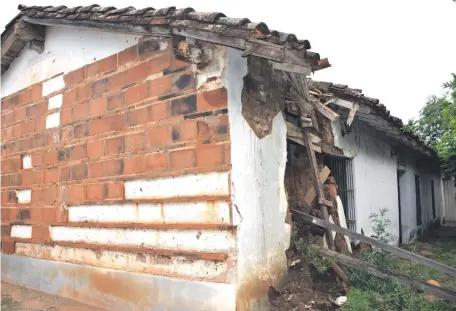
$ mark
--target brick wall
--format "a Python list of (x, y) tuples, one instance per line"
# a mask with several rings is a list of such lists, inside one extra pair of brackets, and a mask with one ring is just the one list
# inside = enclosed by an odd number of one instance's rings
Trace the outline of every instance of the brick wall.
[[(119, 53), (87, 65), (77, 70), (34, 85), (2, 99), (1, 122), (2, 146), (1, 184), (2, 252), (65, 261), (159, 274), (180, 275), (179, 268), (168, 269), (163, 266), (176, 264), (181, 258), (191, 258), (190, 262), (203, 260), (212, 280), (224, 281), (232, 250), (231, 242), (225, 247), (211, 246), (214, 241), (232, 238), (229, 195), (228, 176), (230, 161), (230, 147), (227, 110), (227, 91), (222, 87), (196, 89), (194, 66), (175, 58), (169, 43), (158, 46), (154, 40), (142, 40), (138, 44)], [(152, 233), (164, 235), (158, 240), (135, 244), (130, 237), (136, 234), (134, 230), (143, 230), (138, 240)], [(118, 252), (122, 257), (137, 256), (128, 263), (121, 263), (108, 253), (98, 253), (107, 250)], [(223, 179), (222, 191), (213, 185)], [(204, 278), (202, 272), (195, 268), (196, 278)], [(175, 245), (170, 241), (184, 239)], [(154, 264), (144, 266), (145, 260)], [(99, 256), (107, 256), (104, 262)], [(208, 236), (201, 240), (201, 234)], [(75, 256), (78, 250), (81, 256)]]

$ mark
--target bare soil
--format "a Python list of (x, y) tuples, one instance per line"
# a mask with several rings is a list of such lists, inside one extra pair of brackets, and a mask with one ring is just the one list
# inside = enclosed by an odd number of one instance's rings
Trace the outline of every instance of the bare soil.
[(107, 311), (102, 309), (96, 308), (73, 300), (51, 295), (23, 287), (10, 284), (2, 281), (1, 284), (1, 310), (4, 311)]

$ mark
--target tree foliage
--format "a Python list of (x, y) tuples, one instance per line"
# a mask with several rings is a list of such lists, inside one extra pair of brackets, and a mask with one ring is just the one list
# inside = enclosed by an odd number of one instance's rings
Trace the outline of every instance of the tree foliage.
[(409, 121), (405, 128), (415, 132), (431, 147), (435, 149), (442, 161), (445, 173), (447, 177), (452, 176), (456, 176), (456, 74), (452, 73), (452, 80), (443, 84), (444, 94), (441, 96), (431, 96), (421, 111), (418, 119)]

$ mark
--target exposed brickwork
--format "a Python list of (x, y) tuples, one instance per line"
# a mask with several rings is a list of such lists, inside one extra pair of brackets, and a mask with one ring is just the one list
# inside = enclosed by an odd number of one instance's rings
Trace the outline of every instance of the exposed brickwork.
[[(229, 169), (229, 129), (227, 113), (227, 92), (224, 88), (204, 91), (196, 89), (195, 73), (189, 63), (177, 60), (170, 49), (161, 50), (155, 41), (141, 40), (138, 45), (70, 72), (64, 75), (65, 88), (46, 96), (42, 97), (42, 82), (2, 99), (1, 123), (2, 145), (2, 183), (1, 187), (2, 237), (8, 238), (11, 224), (18, 221), (32, 224), (32, 241), (49, 241), (49, 226), (57, 223), (68, 222), (68, 213), (64, 207), (91, 203), (122, 202), (125, 197), (124, 180), (174, 176), (194, 172), (206, 172)], [(19, 204), (15, 190), (31, 189), (31, 203)], [(60, 122), (57, 127), (46, 129), (46, 117), (54, 112), (60, 112)], [(48, 110), (49, 97), (62, 94), (62, 107)], [(21, 155), (31, 154), (32, 168), (22, 169)], [(6, 240), (2, 246), (3, 253), (15, 253), (15, 244)]]

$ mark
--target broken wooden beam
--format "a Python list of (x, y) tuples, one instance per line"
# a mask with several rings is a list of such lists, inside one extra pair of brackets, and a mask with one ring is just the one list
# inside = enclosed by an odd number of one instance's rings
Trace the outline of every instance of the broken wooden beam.
[(348, 267), (363, 271), (370, 274), (383, 279), (387, 279), (399, 282), (399, 283), (413, 288), (418, 289), (444, 299), (454, 302), (456, 302), (456, 292), (438, 287), (430, 284), (417, 281), (407, 278), (403, 276), (397, 276), (390, 273), (384, 272), (379, 271), (376, 266), (370, 264), (362, 261), (358, 259), (341, 254), (327, 249), (321, 248), (315, 250), (323, 256), (331, 258), (344, 265)]
[[(311, 205), (316, 196), (316, 191), (314, 186), (311, 186), (311, 187), (307, 192), (304, 199), (304, 202), (309, 206)], [(326, 165), (321, 171), (319, 174), (319, 182), (323, 184), (331, 173), (330, 169), (329, 169)]]
[(338, 119), (339, 117), (339, 115), (329, 108), (319, 102), (311, 100), (310, 102), (311, 102), (315, 109), (331, 121), (334, 121)]
[(328, 230), (331, 230), (341, 234), (346, 235), (354, 239), (371, 245), (382, 249), (395, 255), (415, 262), (440, 271), (452, 276), (456, 278), (456, 268), (451, 267), (437, 262), (422, 256), (410, 252), (395, 246), (387, 244), (366, 236), (357, 233), (333, 224), (328, 221), (321, 219), (315, 217), (299, 211), (292, 209), (292, 212), (296, 215), (309, 222), (315, 224)]

